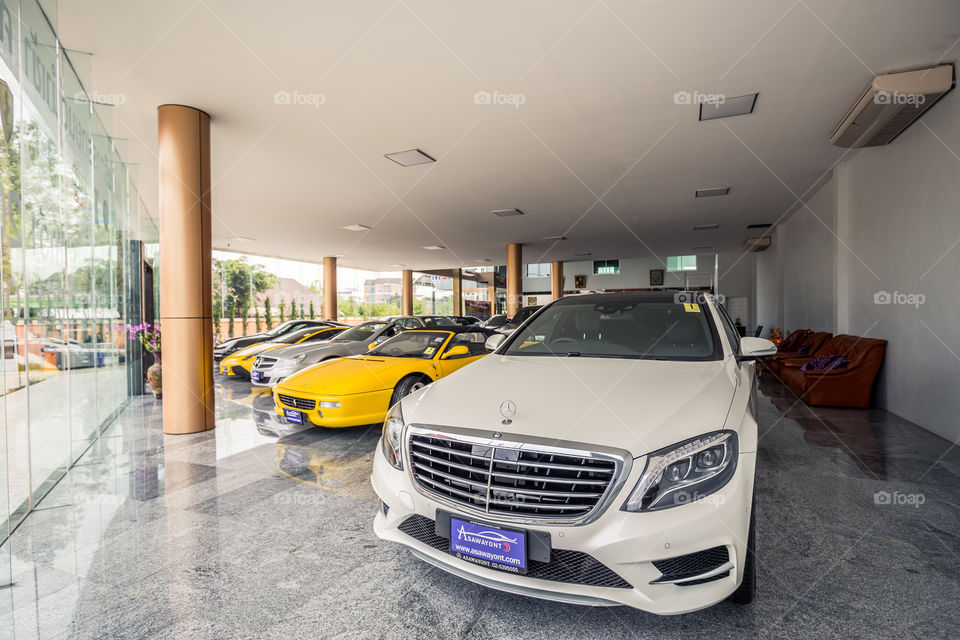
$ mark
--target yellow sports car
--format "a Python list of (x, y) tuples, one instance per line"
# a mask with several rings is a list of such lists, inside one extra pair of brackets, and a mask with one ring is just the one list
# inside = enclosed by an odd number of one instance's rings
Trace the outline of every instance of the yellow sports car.
[(283, 380), (273, 389), (276, 412), (288, 422), (329, 427), (348, 427), (382, 422), (389, 408), (404, 396), (473, 362), (487, 353), (483, 343), (490, 333), (476, 328), (458, 327), (441, 330), (410, 330), (379, 344), (366, 354), (320, 362)]
[(265, 351), (290, 345), (308, 342), (317, 342), (331, 339), (346, 329), (348, 327), (321, 327), (313, 326), (289, 333), (268, 341), (257, 343), (244, 348), (222, 359), (220, 363), (220, 373), (229, 376), (237, 376), (243, 378), (249, 378), (252, 367), (257, 356)]

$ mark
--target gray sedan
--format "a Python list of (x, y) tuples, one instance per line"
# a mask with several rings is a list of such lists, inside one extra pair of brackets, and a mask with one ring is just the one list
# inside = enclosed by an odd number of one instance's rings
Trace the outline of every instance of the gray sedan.
[(266, 352), (261, 356), (257, 357), (251, 370), (251, 381), (254, 385), (272, 387), (282, 380), (311, 365), (328, 359), (365, 353), (371, 345), (383, 341), (403, 331), (394, 321), (371, 321), (362, 323), (321, 344), (313, 343), (296, 344)]

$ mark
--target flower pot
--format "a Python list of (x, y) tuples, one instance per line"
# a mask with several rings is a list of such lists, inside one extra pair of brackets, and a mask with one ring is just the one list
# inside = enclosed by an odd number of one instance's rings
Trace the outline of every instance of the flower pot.
[(156, 399), (162, 399), (162, 381), (161, 354), (158, 352), (151, 352), (154, 362), (147, 370), (147, 378), (153, 393)]

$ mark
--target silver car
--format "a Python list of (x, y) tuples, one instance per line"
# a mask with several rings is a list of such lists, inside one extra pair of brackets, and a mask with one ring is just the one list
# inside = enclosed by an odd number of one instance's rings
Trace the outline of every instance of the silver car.
[(369, 350), (371, 345), (376, 344), (396, 335), (403, 330), (398, 323), (391, 321), (368, 321), (360, 324), (339, 334), (336, 338), (319, 344), (313, 343), (296, 344), (266, 352), (255, 360), (251, 372), (250, 379), (253, 385), (272, 387), (284, 379), (311, 365), (328, 359), (361, 354)]

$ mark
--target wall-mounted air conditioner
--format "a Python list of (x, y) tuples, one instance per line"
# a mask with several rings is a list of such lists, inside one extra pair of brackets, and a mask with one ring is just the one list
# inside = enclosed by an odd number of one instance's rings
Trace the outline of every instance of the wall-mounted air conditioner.
[(830, 143), (842, 147), (858, 147), (883, 145), (889, 143), (909, 126), (946, 93), (952, 89), (954, 84), (954, 64), (942, 64), (937, 66), (905, 72), (881, 75), (876, 77), (843, 119), (830, 138)]

